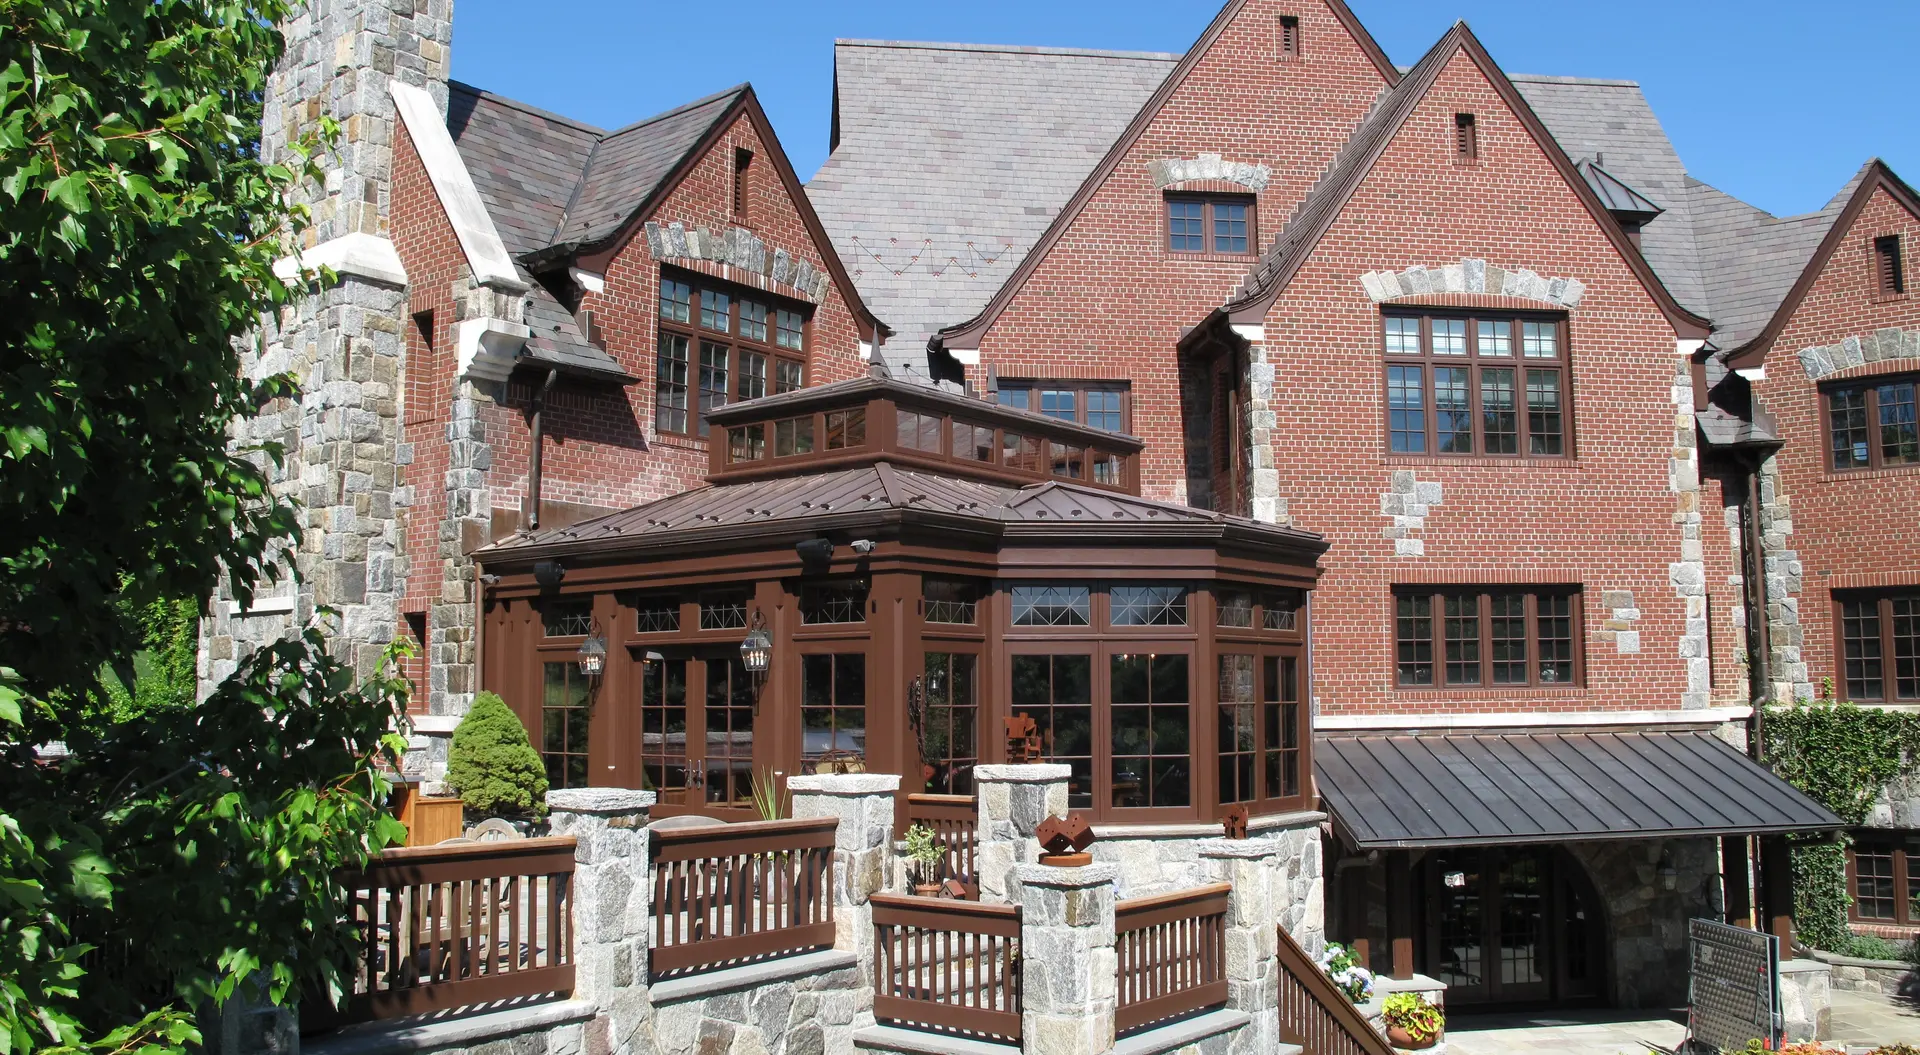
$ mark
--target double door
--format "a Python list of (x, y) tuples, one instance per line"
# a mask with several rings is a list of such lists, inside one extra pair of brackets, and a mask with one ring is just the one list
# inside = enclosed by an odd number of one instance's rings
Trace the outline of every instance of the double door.
[(1602, 996), (1602, 932), (1599, 915), (1574, 863), (1563, 854), (1544, 847), (1444, 849), (1430, 854), (1423, 863), (1426, 893), (1426, 973), (1448, 985), (1447, 1004), (1525, 1004), (1587, 999)]
[(656, 791), (662, 813), (751, 811), (755, 764), (755, 687), (736, 649), (728, 650), (689, 650), (649, 653), (643, 660), (637, 708), (638, 759), (643, 789)]

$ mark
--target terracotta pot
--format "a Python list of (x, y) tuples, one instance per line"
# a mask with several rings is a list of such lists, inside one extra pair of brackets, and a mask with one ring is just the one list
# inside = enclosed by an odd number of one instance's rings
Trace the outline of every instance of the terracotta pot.
[(938, 883), (914, 883), (913, 888), (915, 896), (922, 897), (937, 897), (942, 885)]
[(1416, 1050), (1425, 1049), (1434, 1046), (1438, 1039), (1437, 1035), (1428, 1037), (1416, 1042), (1405, 1029), (1396, 1025), (1389, 1025), (1387, 1031), (1387, 1038), (1394, 1047), (1403, 1049)]

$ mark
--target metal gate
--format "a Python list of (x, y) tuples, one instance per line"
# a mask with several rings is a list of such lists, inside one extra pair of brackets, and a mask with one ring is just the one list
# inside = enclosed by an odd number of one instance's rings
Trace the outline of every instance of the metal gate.
[(1689, 1038), (1692, 1050), (1711, 1052), (1742, 1048), (1754, 1038), (1766, 1041), (1776, 1048), (1783, 1038), (1778, 981), (1779, 946), (1777, 937), (1704, 919), (1690, 919)]

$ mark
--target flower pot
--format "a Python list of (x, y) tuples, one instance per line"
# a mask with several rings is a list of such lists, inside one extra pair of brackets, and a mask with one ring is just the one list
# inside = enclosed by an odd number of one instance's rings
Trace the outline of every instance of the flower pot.
[(1439, 1040), (1437, 1035), (1429, 1036), (1417, 1041), (1402, 1027), (1390, 1024), (1387, 1028), (1387, 1038), (1392, 1045), (1397, 1048), (1413, 1050), (1419, 1050), (1432, 1047)]
[(937, 897), (941, 888), (941, 883), (914, 883), (913, 888), (915, 896), (928, 898)]

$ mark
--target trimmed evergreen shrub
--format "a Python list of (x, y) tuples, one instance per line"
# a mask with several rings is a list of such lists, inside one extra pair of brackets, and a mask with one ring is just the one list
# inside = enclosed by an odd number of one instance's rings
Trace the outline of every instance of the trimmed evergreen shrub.
[(482, 692), (454, 731), (450, 748), (447, 779), (458, 791), (466, 809), (478, 814), (515, 817), (544, 815), (548, 783), (542, 760), (531, 744), (522, 722), (495, 693)]

